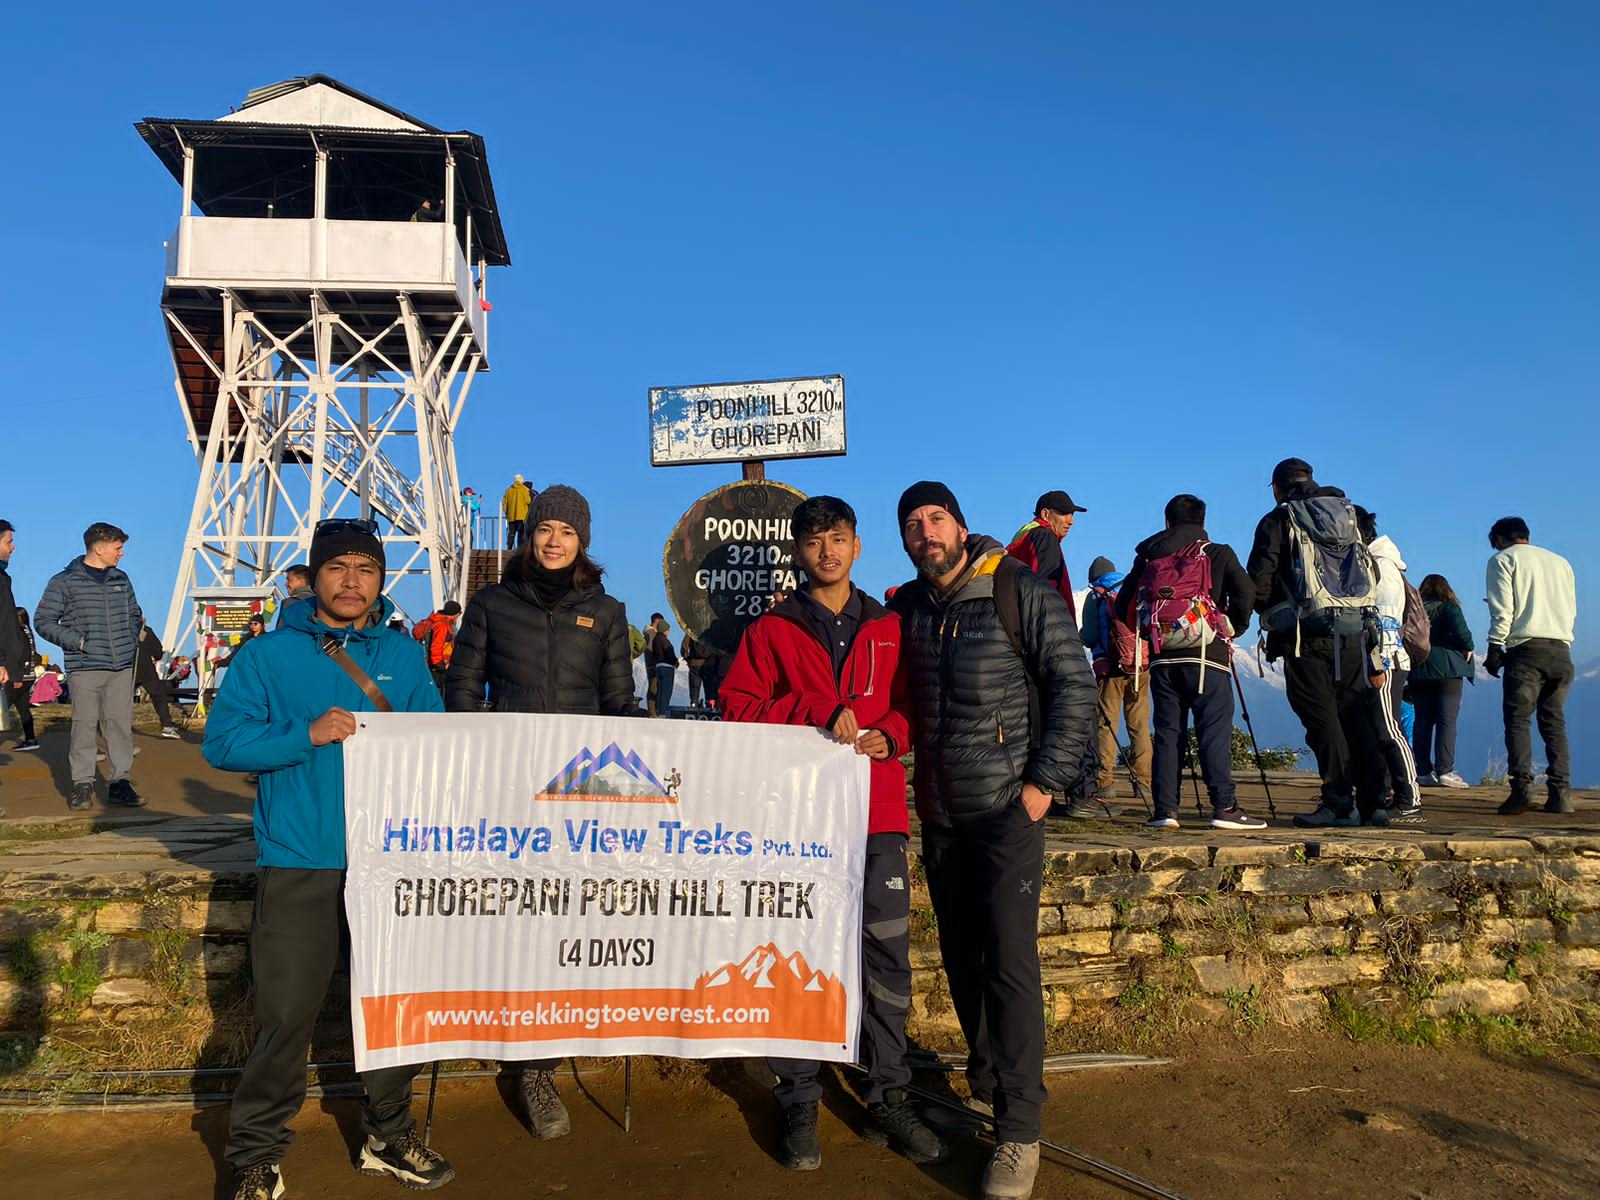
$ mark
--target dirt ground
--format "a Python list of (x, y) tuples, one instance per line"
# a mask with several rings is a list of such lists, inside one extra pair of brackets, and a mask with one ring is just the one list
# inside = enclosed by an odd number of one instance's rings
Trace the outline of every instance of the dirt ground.
[[(1388, 1044), (1355, 1045), (1330, 1035), (1262, 1034), (1248, 1044), (1216, 1037), (1179, 1055), (1171, 1065), (1051, 1075), (1044, 1135), (1196, 1200), (1271, 1197), (1587, 1198), (1600, 1194), (1600, 1062), (1588, 1055), (1555, 1059), (1497, 1058), (1471, 1048), (1410, 1049)], [(460, 1172), (446, 1192), (460, 1200), (514, 1195), (718, 1200), (856, 1195), (878, 1197), (974, 1196), (988, 1148), (983, 1140), (960, 1139), (948, 1164), (920, 1169), (855, 1137), (860, 1107), (842, 1086), (830, 1090), (821, 1127), (825, 1163), (818, 1174), (786, 1174), (772, 1158), (780, 1127), (763, 1086), (738, 1063), (657, 1065), (642, 1059), (635, 1071), (633, 1132), (621, 1131), (621, 1068), (600, 1068), (560, 1084), (573, 1115), (574, 1136), (548, 1144), (533, 1142), (507, 1104), (504, 1081), (474, 1080), (442, 1084), (433, 1140)], [(227, 1109), (191, 1112), (0, 1116), (0, 1145), (8, 1197), (225, 1197), (220, 1159)], [(357, 1176), (349, 1164), (359, 1136), (355, 1101), (310, 1102), (295, 1123), (299, 1136), (284, 1163), (290, 1195), (359, 1197), (401, 1194), (394, 1183)], [(1046, 1150), (1035, 1196), (1089, 1200), (1140, 1195)]]

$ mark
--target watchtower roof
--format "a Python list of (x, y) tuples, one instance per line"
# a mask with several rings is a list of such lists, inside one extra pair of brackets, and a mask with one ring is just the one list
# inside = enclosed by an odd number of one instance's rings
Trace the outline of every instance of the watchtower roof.
[[(434, 173), (431, 164), (453, 156), (463, 199), (472, 216), (475, 250), (489, 266), (509, 266), (509, 251), (494, 192), (483, 137), (469, 131), (444, 131), (326, 75), (311, 74), (251, 90), (240, 109), (215, 120), (150, 117), (136, 124), (136, 130), (176, 179), (182, 182), (185, 146), (201, 152), (204, 160), (194, 175), (193, 203), (206, 216), (232, 216), (258, 212), (262, 200), (304, 190), (307, 156), (321, 149), (340, 157), (351, 178), (350, 195), (377, 205), (409, 204), (428, 193)], [(203, 156), (206, 147), (232, 152)]]

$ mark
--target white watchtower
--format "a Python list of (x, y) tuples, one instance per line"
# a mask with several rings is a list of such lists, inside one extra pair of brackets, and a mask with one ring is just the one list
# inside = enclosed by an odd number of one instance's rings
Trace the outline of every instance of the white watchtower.
[(162, 640), (171, 652), (195, 643), (197, 598), (231, 588), (265, 587), (287, 566), (305, 558), (316, 522), (333, 517), (374, 518), (390, 561), (386, 591), (408, 578), (427, 577), (434, 609), (450, 598), (464, 602), (471, 534), (461, 498), (452, 438), (475, 374), (488, 368), (486, 268), (510, 263), (481, 136), (438, 129), (326, 76), (312, 75), (253, 90), (239, 110), (217, 120), (145, 119), (135, 128), (182, 186), (181, 218), (168, 247), (162, 305), (188, 437), (199, 464), (199, 480)]

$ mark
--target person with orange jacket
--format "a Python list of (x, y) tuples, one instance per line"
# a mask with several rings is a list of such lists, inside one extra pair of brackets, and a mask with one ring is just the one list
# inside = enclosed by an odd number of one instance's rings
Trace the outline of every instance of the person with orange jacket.
[[(748, 627), (718, 692), (724, 720), (816, 727), (870, 759), (870, 805), (863, 885), (862, 958), (864, 985), (860, 1046), (866, 1076), (860, 1092), (868, 1107), (864, 1136), (918, 1164), (942, 1162), (948, 1151), (938, 1136), (922, 1122), (906, 1089), (912, 1077), (906, 1062), (906, 1022), (912, 994), (909, 934), (908, 813), (904, 767), (898, 759), (910, 746), (909, 720), (890, 701), (899, 658), (900, 618), (853, 585), (849, 575), (862, 550), (854, 510), (838, 497), (816, 496), (799, 503), (791, 518), (795, 560), (805, 571), (807, 582)], [(817, 1061), (773, 1058), (768, 1064), (779, 1079), (773, 1092), (785, 1118), (783, 1166), (796, 1170), (817, 1169), (822, 1161), (816, 1132), (821, 1091)]]
[(445, 676), (449, 668), (456, 628), (462, 609), (457, 601), (449, 600), (437, 611), (415, 625), (411, 635), (423, 644), (428, 667), (436, 685), (443, 694)]

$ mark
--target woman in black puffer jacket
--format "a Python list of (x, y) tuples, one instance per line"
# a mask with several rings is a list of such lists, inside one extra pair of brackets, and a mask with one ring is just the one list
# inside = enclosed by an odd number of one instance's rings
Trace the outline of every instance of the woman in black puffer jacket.
[[(553, 485), (536, 496), (526, 522), (531, 534), (507, 565), (501, 583), (482, 589), (469, 600), (456, 638), (444, 689), (447, 711), (480, 711), (486, 694), (493, 711), (607, 715), (627, 715), (637, 712), (624, 604), (606, 594), (601, 583), (602, 569), (589, 558), (590, 512), (585, 498), (571, 487)], [(544, 1140), (570, 1133), (570, 1119), (555, 1087), (554, 1070), (561, 1060), (540, 1060), (525, 1063), (520, 1089), (533, 1133)]]

